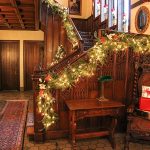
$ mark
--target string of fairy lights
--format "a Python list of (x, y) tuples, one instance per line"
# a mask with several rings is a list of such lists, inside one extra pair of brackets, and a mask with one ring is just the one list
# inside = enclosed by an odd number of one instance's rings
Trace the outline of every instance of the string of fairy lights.
[(55, 65), (56, 64), (57, 64), (66, 56), (66, 52), (62, 45), (58, 46), (58, 48), (54, 57), (51, 63), (47, 65), (48, 67), (48, 68)]
[[(55, 123), (58, 118), (57, 114), (54, 109), (53, 106), (55, 102), (55, 99), (50, 92), (51, 89), (66, 89), (71, 87), (77, 83), (80, 79), (82, 77), (90, 77), (94, 75), (98, 64), (102, 65), (106, 63), (108, 54), (109, 54), (115, 51), (116, 52), (123, 51), (130, 47), (132, 48), (134, 52), (143, 53), (149, 53), (150, 51), (150, 36), (137, 36), (129, 34), (121, 33), (113, 33), (99, 39), (97, 39), (97, 41), (95, 45), (87, 51), (88, 60), (80, 59), (72, 65), (68, 65), (68, 67), (60, 73), (57, 75), (53, 75), (55, 74), (48, 73), (44, 79), (40, 78), (39, 81), (39, 94), (37, 98), (37, 103), (39, 112), (43, 115), (42, 123), (47, 130), (49, 126), (50, 126)], [(50, 0), (49, 0), (50, 4), (50, 7), (54, 7), (56, 5), (54, 1)], [(60, 5), (59, 5), (54, 9), (59, 9)], [(62, 7), (61, 5), (61, 10), (63, 10)], [(68, 31), (68, 35), (70, 34)]]

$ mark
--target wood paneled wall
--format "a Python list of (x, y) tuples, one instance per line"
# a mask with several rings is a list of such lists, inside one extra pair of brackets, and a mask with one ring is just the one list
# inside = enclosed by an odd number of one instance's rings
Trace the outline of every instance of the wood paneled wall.
[(19, 90), (19, 85), (20, 81), (19, 77), (19, 67), (20, 63), (19, 54), (19, 41), (0, 41), (0, 89), (3, 90)]
[(94, 15), (90, 16), (90, 17), (86, 19), (82, 19), (72, 18), (73, 21), (79, 31), (91, 32), (98, 31), (100, 22), (100, 18), (98, 18), (94, 19), (93, 16)]

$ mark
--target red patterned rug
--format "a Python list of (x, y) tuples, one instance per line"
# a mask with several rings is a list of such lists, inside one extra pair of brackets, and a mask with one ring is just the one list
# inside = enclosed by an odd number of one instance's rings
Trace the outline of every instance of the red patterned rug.
[(23, 141), (24, 131), (26, 119), (27, 113), (27, 109), (28, 101), (22, 100), (18, 100), (14, 101), (7, 101), (7, 105), (3, 113), (3, 115), (0, 121), (0, 150), (21, 150), (23, 145)]

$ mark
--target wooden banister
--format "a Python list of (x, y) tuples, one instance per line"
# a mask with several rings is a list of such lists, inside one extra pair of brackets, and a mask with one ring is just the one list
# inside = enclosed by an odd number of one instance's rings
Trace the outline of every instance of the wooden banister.
[(77, 35), (79, 40), (83, 41), (83, 40), (75, 25), (70, 17), (68, 17), (68, 18), (70, 22), (73, 26), (74, 27), (74, 31), (75, 31)]
[(79, 46), (82, 51), (83, 49), (83, 40), (80, 34), (75, 25), (73, 21), (69, 16), (68, 19), (70, 23), (71, 23), (78, 38), (79, 42)]

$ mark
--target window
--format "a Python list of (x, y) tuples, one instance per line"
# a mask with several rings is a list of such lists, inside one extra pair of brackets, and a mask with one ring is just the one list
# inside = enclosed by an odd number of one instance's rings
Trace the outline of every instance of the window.
[(108, 19), (108, 0), (101, 0), (101, 6), (102, 4), (101, 9), (101, 13), (102, 11), (101, 16), (101, 22), (102, 22)]
[(100, 0), (101, 4), (101, 22), (105, 22), (103, 21), (107, 20), (109, 21), (105, 23), (105, 28), (109, 27), (110, 28), (114, 26), (116, 26), (118, 31), (123, 32), (128, 32), (129, 20), (129, 0)]
[(99, 15), (100, 17), (101, 9), (100, 0), (94, 0), (94, 16), (96, 19)]
[(117, 0), (110, 0), (109, 3), (109, 21), (108, 26), (111, 27), (117, 24)]
[(118, 6), (121, 6), (119, 10), (118, 8), (118, 31), (123, 32), (128, 32), (129, 20), (129, 0), (118, 0)]

